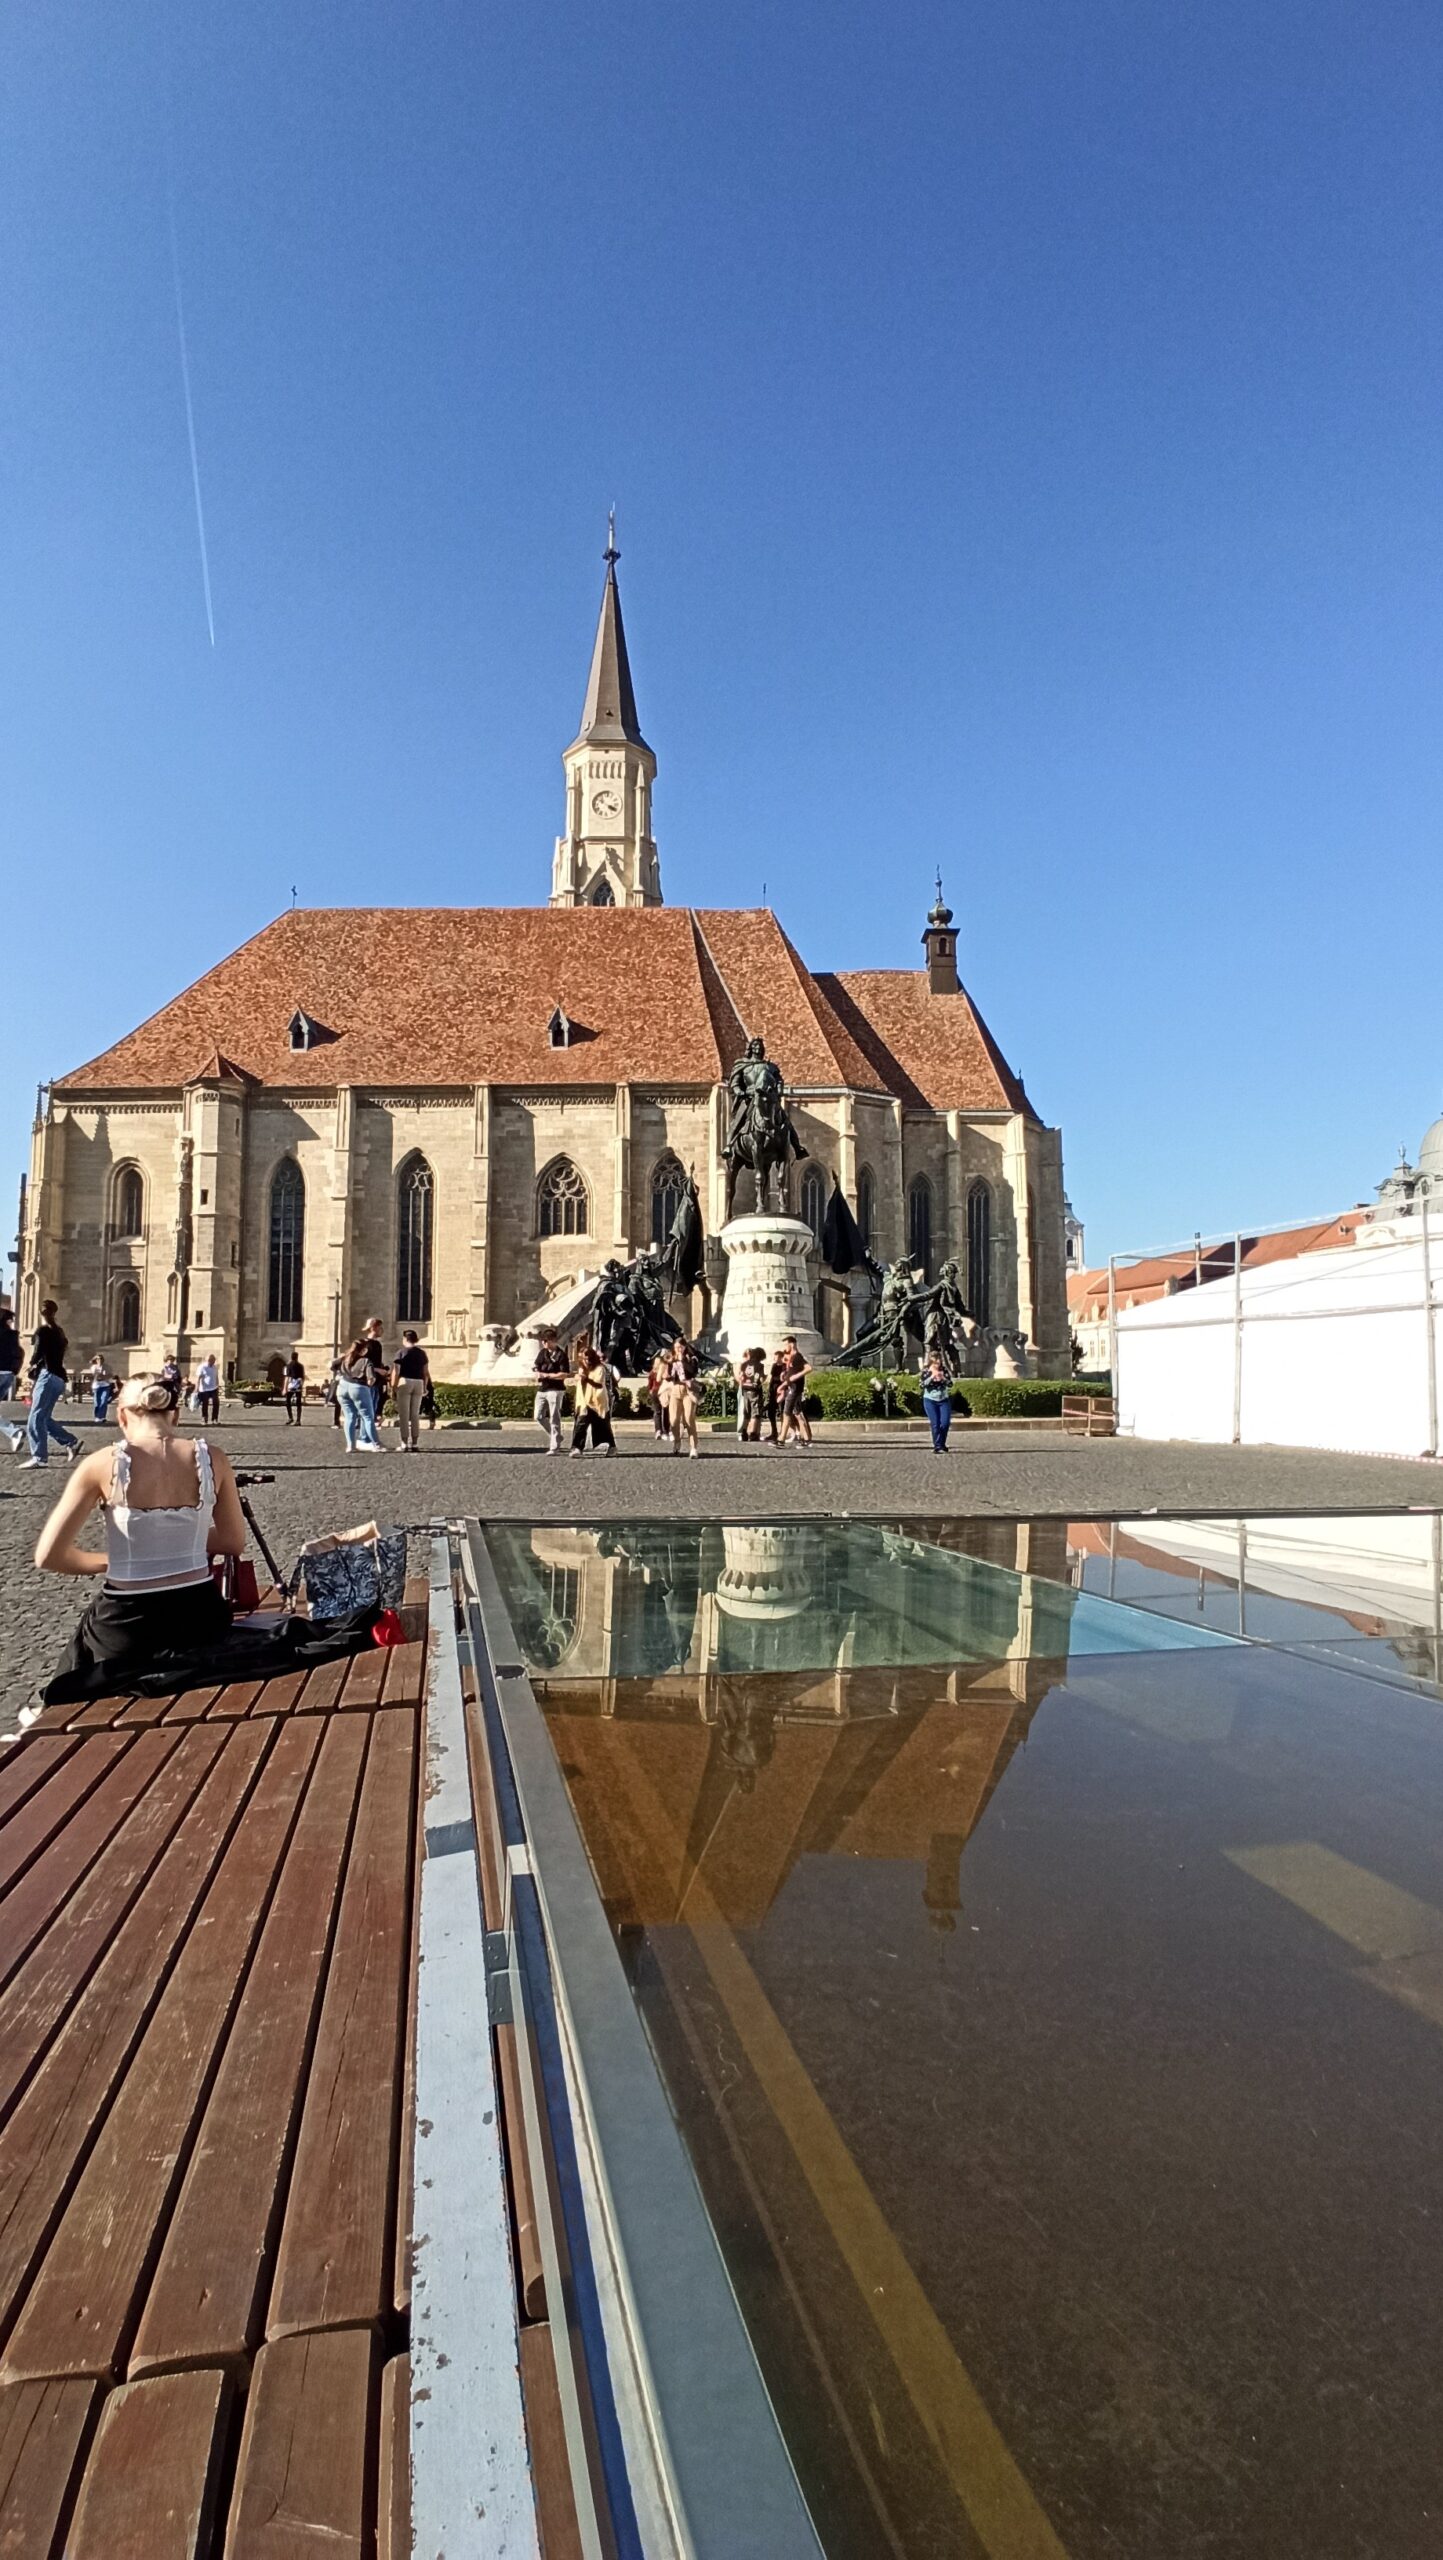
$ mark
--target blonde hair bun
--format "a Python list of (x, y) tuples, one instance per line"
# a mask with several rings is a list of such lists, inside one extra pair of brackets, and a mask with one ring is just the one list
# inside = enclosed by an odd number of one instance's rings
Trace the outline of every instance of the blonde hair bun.
[(171, 1384), (159, 1377), (129, 1379), (122, 1387), (117, 1402), (118, 1409), (138, 1413), (162, 1414), (175, 1408), (178, 1400)]

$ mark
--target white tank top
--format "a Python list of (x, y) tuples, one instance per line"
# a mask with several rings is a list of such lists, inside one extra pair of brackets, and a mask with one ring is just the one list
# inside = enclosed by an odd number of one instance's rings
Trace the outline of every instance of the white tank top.
[(115, 1456), (110, 1497), (105, 1506), (108, 1585), (121, 1589), (145, 1584), (155, 1589), (175, 1587), (202, 1579), (208, 1571), (207, 1545), (215, 1504), (214, 1476), (207, 1442), (199, 1437), (194, 1441), (198, 1497), (194, 1505), (158, 1508), (134, 1508), (127, 1502), (132, 1458), (128, 1444), (122, 1443)]

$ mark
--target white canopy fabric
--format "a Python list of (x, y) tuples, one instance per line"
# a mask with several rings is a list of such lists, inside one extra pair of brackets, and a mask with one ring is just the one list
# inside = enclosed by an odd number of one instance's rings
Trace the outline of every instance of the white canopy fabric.
[[(1316, 1447), (1375, 1454), (1438, 1455), (1438, 1384), (1443, 1375), (1443, 1233), (1430, 1229), (1429, 1250), (1416, 1232), (1399, 1241), (1395, 1226), (1388, 1241), (1368, 1242), (1243, 1269), (1239, 1291), (1230, 1275), (1118, 1314), (1116, 1389), (1120, 1429), (1140, 1437)], [(1425, 1311), (1425, 1257), (1431, 1263), (1431, 1306)]]

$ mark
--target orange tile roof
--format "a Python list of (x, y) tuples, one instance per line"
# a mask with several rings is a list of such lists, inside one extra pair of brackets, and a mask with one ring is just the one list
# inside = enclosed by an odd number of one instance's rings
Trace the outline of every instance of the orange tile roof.
[[(281, 916), (126, 1038), (61, 1082), (60, 1091), (176, 1085), (195, 1076), (216, 1050), (268, 1086), (518, 1083), (568, 1085), (644, 1079), (709, 1084), (727, 1069), (725, 1007), (714, 1017), (691, 916), (685, 909), (513, 909), (295, 910)], [(310, 1050), (291, 1051), (288, 1025), (299, 1007), (330, 1035)], [(572, 1047), (552, 1049), (547, 1026), (558, 1003), (574, 1024)]]
[(1020, 1079), (1010, 1070), (965, 988), (952, 995), (933, 995), (925, 971), (864, 971), (819, 975), (817, 982), (874, 1065), (882, 1082), (913, 1108), (1022, 1111), (1036, 1118)]
[[(932, 997), (920, 972), (842, 978), (810, 974), (770, 910), (523, 908), (291, 911), (278, 918), (121, 1041), (56, 1084), (58, 1094), (179, 1086), (217, 1077), (288, 1087), (655, 1082), (708, 1086), (725, 1077), (751, 1034), (759, 1031), (790, 1084), (889, 1092), (914, 1107), (1027, 1108), (1026, 1101), (966, 996)], [(314, 1047), (292, 1051), (288, 1027), (299, 1009), (321, 1030)], [(572, 1022), (572, 1045), (552, 1049), (547, 1028), (557, 1005)]]
[(807, 970), (771, 910), (698, 910), (696, 925), (729, 991), (747, 1035), (759, 1032), (793, 1084), (887, 1090), (883, 1079), (862, 1053), (822, 986)]

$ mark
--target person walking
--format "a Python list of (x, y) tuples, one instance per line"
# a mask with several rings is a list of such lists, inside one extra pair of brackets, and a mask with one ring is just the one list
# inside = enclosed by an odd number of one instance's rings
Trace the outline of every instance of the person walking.
[(946, 1454), (952, 1413), (949, 1372), (940, 1355), (934, 1352), (924, 1359), (921, 1372), (921, 1388), (923, 1408), (930, 1427), (933, 1454)]
[(217, 1361), (208, 1354), (200, 1362), (196, 1370), (194, 1383), (202, 1425), (219, 1422), (220, 1374)]
[(615, 1453), (615, 1442), (611, 1416), (613, 1374), (588, 1337), (583, 1335), (576, 1348), (575, 1365), (575, 1403), (571, 1451), (573, 1457), (582, 1456), (589, 1440), (591, 1446)]
[(402, 1453), (416, 1453), (419, 1449), (419, 1429), (423, 1404), (431, 1384), (428, 1359), (415, 1330), (407, 1330), (392, 1373), (391, 1388), (395, 1400)]
[(389, 1381), (390, 1369), (384, 1349), (382, 1319), (373, 1318), (367, 1321), (363, 1337), (368, 1368), (368, 1383), (372, 1399), (372, 1421), (378, 1432), (384, 1409)]
[(286, 1425), (300, 1427), (304, 1398), (305, 1370), (296, 1349), (292, 1347), (283, 1372), (283, 1397)]
[(646, 1381), (651, 1410), (654, 1438), (659, 1442), (666, 1442), (670, 1437), (667, 1384), (668, 1370), (668, 1354), (664, 1350), (656, 1353), (649, 1366)]
[(101, 1424), (106, 1420), (112, 1390), (109, 1370), (98, 1352), (83, 1373), (85, 1385), (92, 1397), (92, 1419)]
[(159, 1374), (161, 1382), (174, 1390), (178, 1409), (181, 1398), (184, 1392), (184, 1381), (178, 1361), (173, 1355), (165, 1360)]
[(795, 1337), (789, 1336), (783, 1342), (780, 1359), (781, 1446), (810, 1447), (812, 1440), (810, 1422), (804, 1410), (805, 1386), (809, 1366), (798, 1348)]
[(673, 1451), (680, 1455), (684, 1433), (688, 1441), (687, 1456), (693, 1459), (700, 1455), (696, 1427), (700, 1401), (697, 1383), (701, 1361), (693, 1345), (684, 1337), (678, 1337), (671, 1346), (667, 1363), (667, 1399)]
[(738, 1400), (738, 1441), (760, 1443), (765, 1399), (766, 1367), (764, 1352), (758, 1347), (744, 1352), (734, 1371)]
[(548, 1434), (547, 1456), (559, 1454), (561, 1446), (561, 1424), (568, 1370), (566, 1353), (554, 1328), (545, 1328), (540, 1335), (534, 1363), (536, 1382), (534, 1416), (536, 1424)]
[(765, 1405), (769, 1444), (774, 1450), (780, 1443), (780, 1417), (783, 1387), (784, 1349), (779, 1347), (767, 1368)]
[(337, 1399), (347, 1454), (382, 1454), (376, 1433), (370, 1380), (372, 1365), (368, 1357), (366, 1336), (354, 1341), (338, 1368), (336, 1379)]
[(68, 1339), (58, 1323), (58, 1305), (52, 1300), (42, 1304), (42, 1319), (33, 1336), (30, 1355), (31, 1405), (25, 1437), (29, 1453), (21, 1462), (22, 1471), (47, 1465), (51, 1439), (61, 1448), (67, 1465), (73, 1461), (81, 1445), (70, 1431), (54, 1418), (54, 1409), (65, 1390), (67, 1379), (65, 1360)]
[[(7, 1405), (13, 1398), (23, 1361), (23, 1349), (20, 1336), (15, 1325), (11, 1301), (7, 1298), (0, 1301), (0, 1405)], [(19, 1426), (0, 1420), (0, 1425), (14, 1450), (24, 1434)]]

